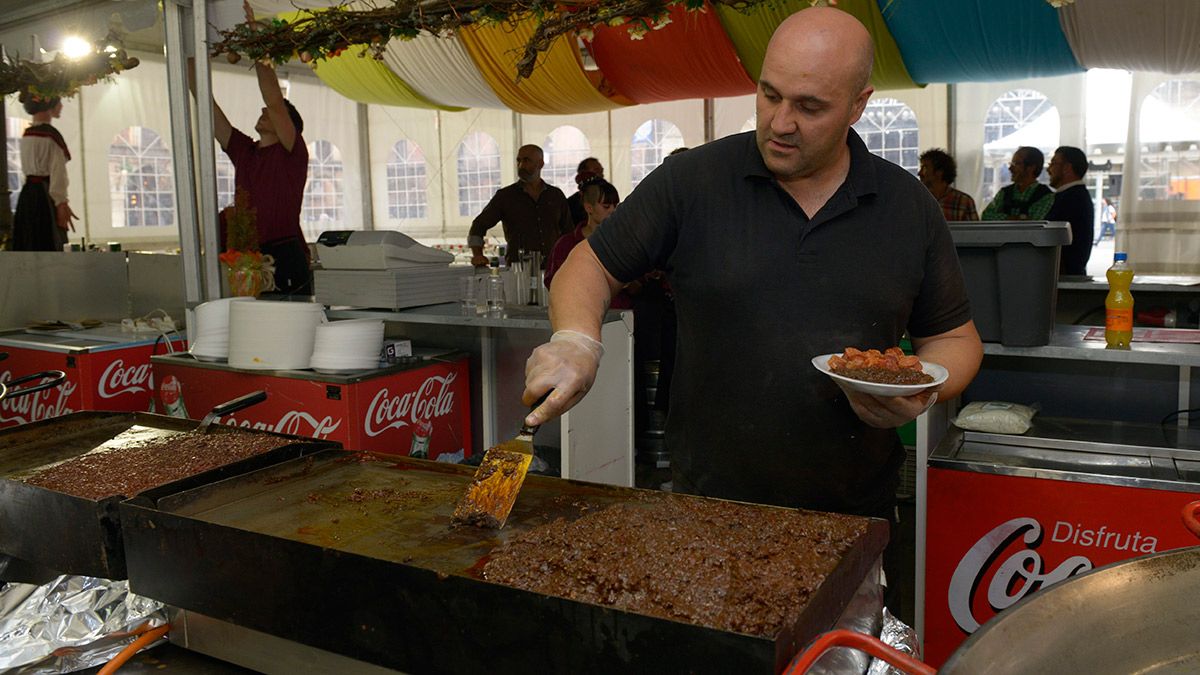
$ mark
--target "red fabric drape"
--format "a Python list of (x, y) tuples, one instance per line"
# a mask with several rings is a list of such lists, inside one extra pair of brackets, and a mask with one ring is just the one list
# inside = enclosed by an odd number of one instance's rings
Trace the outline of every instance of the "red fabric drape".
[(640, 40), (631, 39), (627, 25), (596, 27), (589, 47), (598, 66), (615, 89), (637, 103), (645, 103), (693, 98), (716, 98), (754, 93), (756, 87), (741, 64), (730, 39), (723, 29), (713, 8), (706, 3), (706, 12), (688, 12), (679, 3), (670, 8), (671, 23), (660, 29), (648, 31)]

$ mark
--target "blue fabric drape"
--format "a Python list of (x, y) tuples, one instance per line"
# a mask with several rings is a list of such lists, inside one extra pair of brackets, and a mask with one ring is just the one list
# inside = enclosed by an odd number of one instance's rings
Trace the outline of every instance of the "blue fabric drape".
[(1044, 0), (878, 0), (881, 12), (898, 45), (909, 74), (918, 83), (942, 83), (998, 81), (1081, 72), (1083, 69), (1076, 60), (1061, 29), (1057, 11)]

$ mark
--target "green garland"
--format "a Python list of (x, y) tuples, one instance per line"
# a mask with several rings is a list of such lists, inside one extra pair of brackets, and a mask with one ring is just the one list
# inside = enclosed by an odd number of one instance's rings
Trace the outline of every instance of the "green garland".
[[(375, 57), (379, 59), (391, 39), (411, 40), (423, 32), (444, 36), (468, 25), (504, 22), (531, 17), (539, 23), (518, 64), (518, 77), (528, 77), (532, 72), (539, 54), (547, 50), (556, 39), (571, 32), (587, 34), (597, 25), (626, 26), (634, 39), (669, 23), (668, 10), (672, 5), (681, 5), (689, 11), (705, 11), (705, 0), (583, 0), (576, 4), (530, 0), (492, 0), (488, 2), (454, 2), (443, 0), (396, 0), (389, 6), (355, 10), (344, 4), (321, 10), (305, 10), (300, 17), (290, 22), (278, 19), (239, 24), (221, 32), (222, 40), (211, 47), (211, 56), (225, 55), (232, 64), (244, 57), (281, 64), (296, 58), (306, 63), (336, 56), (351, 45), (369, 45)], [(773, 0), (711, 0), (716, 4), (744, 9)], [(811, 4), (826, 4), (818, 0), (809, 0)]]
[(0, 62), (0, 97), (15, 93), (44, 98), (56, 97), (65, 98), (75, 95), (81, 87), (105, 80), (122, 71), (136, 67), (139, 63), (139, 59), (127, 55), (118, 36), (111, 32), (92, 53), (78, 58), (68, 58), (59, 52), (52, 61), (38, 62), (22, 60), (18, 57), (9, 57)]

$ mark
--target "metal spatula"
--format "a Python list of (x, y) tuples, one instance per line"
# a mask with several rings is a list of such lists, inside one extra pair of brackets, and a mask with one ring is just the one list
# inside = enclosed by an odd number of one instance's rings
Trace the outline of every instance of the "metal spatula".
[[(502, 528), (512, 509), (533, 458), (533, 437), (539, 427), (523, 424), (516, 437), (488, 449), (464, 495), (457, 505), (452, 518), (452, 522), (493, 529)], [(548, 396), (548, 392), (532, 406), (535, 410)]]
[(203, 434), (208, 433), (210, 428), (218, 417), (236, 412), (266, 400), (268, 394), (260, 389), (213, 407), (198, 425), (196, 432)]

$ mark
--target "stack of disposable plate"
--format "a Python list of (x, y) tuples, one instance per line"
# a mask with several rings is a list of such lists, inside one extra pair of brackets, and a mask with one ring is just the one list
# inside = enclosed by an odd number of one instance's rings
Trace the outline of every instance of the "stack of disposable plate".
[(252, 303), (234, 303), (230, 308), (229, 343), (228, 363), (232, 367), (263, 370), (307, 369), (312, 358), (316, 329), (325, 319), (323, 306), (317, 303), (301, 302), (259, 301)]
[(384, 326), (382, 320), (370, 319), (357, 319), (331, 322), (319, 325), (316, 330), (315, 342), (311, 360), (311, 368), (322, 373), (342, 373), (373, 368), (379, 365), (384, 335)]
[(195, 308), (193, 332), (189, 352), (197, 360), (213, 362), (223, 361), (228, 357), (229, 347), (229, 321), (231, 304), (240, 301), (254, 301), (254, 297), (233, 297), (218, 299), (200, 304)]

